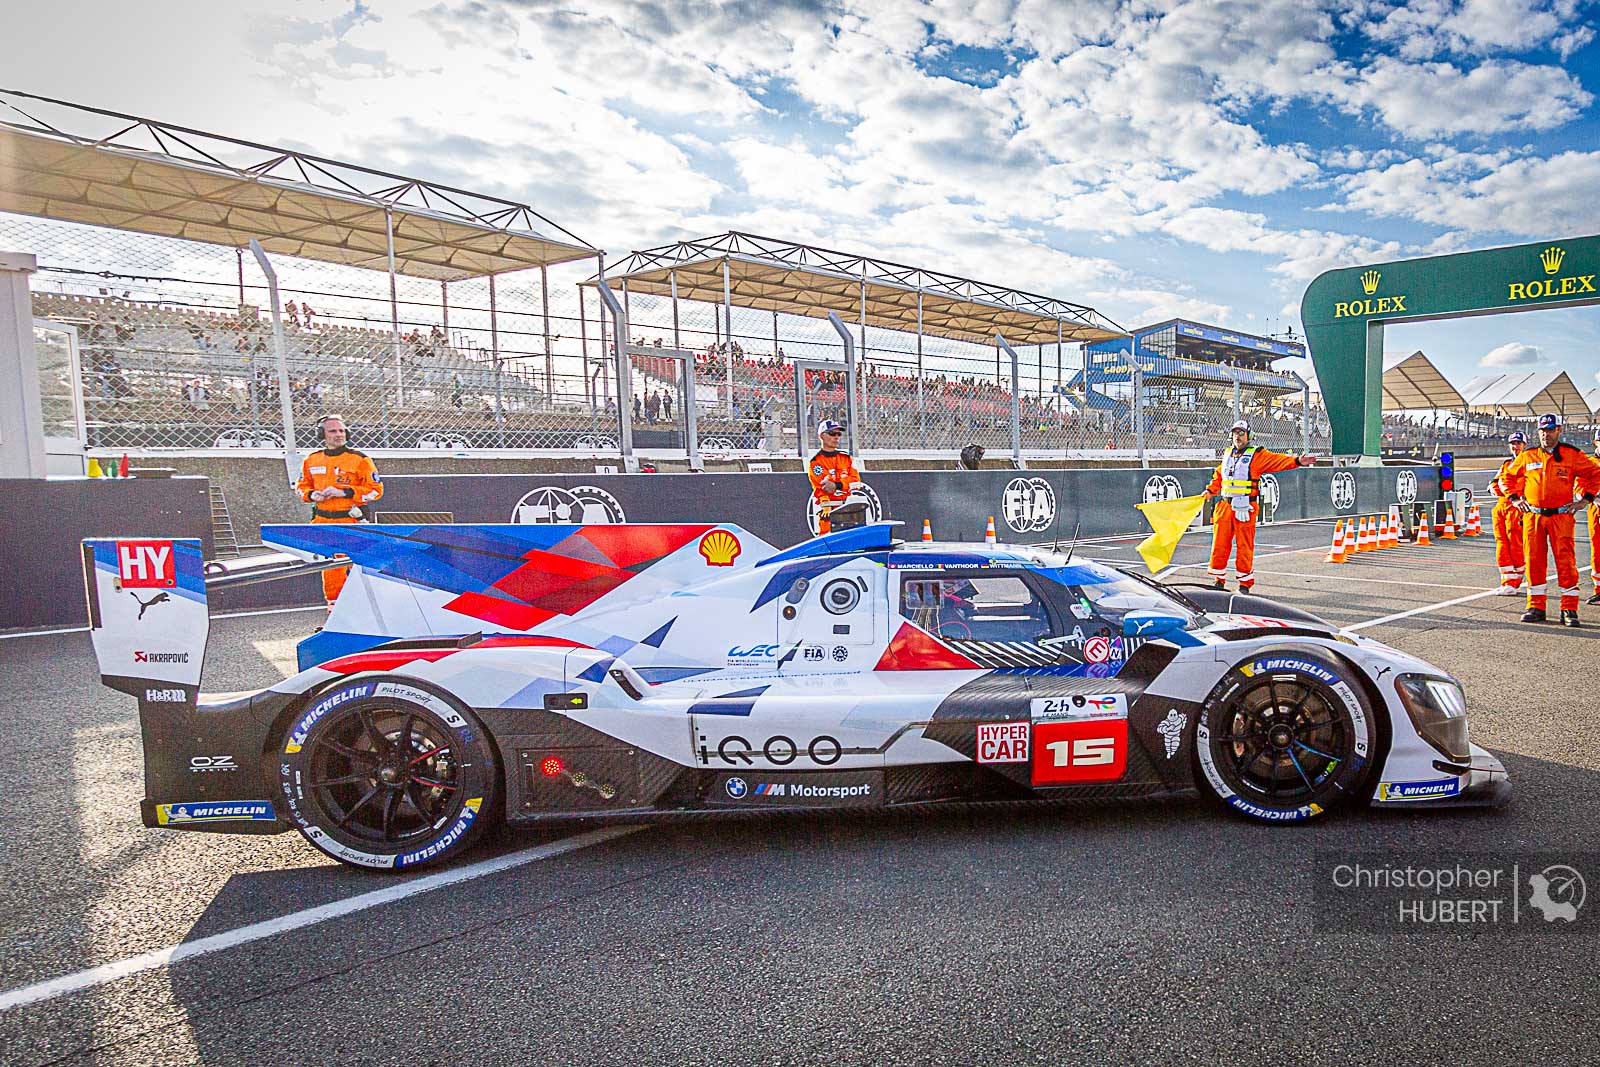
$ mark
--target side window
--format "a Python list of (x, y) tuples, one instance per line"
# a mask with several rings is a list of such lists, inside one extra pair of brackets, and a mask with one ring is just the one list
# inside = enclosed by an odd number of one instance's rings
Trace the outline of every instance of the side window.
[(905, 576), (902, 581), (902, 612), (911, 622), (946, 640), (1021, 643), (1034, 643), (1052, 635), (1049, 613), (1030, 585), (1019, 576), (1002, 574), (965, 575), (941, 573)]

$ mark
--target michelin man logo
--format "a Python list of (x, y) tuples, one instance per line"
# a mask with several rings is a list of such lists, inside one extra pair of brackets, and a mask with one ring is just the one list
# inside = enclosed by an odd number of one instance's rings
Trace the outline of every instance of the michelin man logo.
[(516, 524), (619, 524), (627, 521), (623, 507), (613, 494), (594, 486), (580, 485), (568, 489), (552, 486), (539, 487), (525, 494), (514, 507), (511, 521)]
[(1272, 522), (1279, 505), (1280, 497), (1280, 486), (1275, 476), (1271, 474), (1264, 474), (1259, 481), (1259, 490), (1260, 518), (1262, 522), (1268, 523)]
[[(882, 515), (882, 505), (877, 493), (866, 482), (858, 482), (853, 486), (849, 497), (843, 503), (862, 502), (866, 504), (867, 512), (864, 522), (869, 524), (881, 521)], [(819, 533), (821, 505), (813, 496), (810, 500), (807, 512), (808, 525), (813, 537)]]
[(1415, 473), (1408, 469), (1403, 469), (1398, 472), (1396, 484), (1396, 501), (1403, 506), (1408, 506), (1414, 503), (1417, 498), (1418, 485)]
[(1048, 528), (1055, 518), (1056, 502), (1053, 489), (1045, 479), (1037, 477), (1027, 478), (1018, 477), (1011, 480), (1006, 486), (1002, 495), (1002, 510), (1006, 523), (1015, 531), (1021, 533), (1040, 531)]
[(1184, 495), (1181, 484), (1175, 476), (1167, 475), (1152, 475), (1145, 483), (1143, 493), (1143, 503), (1151, 503), (1179, 499)]
[(1187, 715), (1172, 708), (1167, 715), (1155, 728), (1164, 742), (1166, 758), (1171, 759), (1176, 755), (1182, 736), (1187, 724)]
[(1546, 868), (1540, 873), (1532, 875), (1529, 880), (1532, 890), (1528, 905), (1539, 911), (1547, 923), (1557, 921), (1574, 922), (1586, 899), (1586, 884), (1581, 874), (1570, 866), (1558, 864)]
[(1355, 476), (1347, 471), (1338, 471), (1333, 474), (1330, 487), (1330, 500), (1336, 511), (1350, 510), (1355, 507), (1357, 494)]

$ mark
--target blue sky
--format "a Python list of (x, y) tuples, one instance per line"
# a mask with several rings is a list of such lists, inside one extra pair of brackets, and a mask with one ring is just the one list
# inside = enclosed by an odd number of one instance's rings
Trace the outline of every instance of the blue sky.
[[(23, 5), (0, 46), (6, 85), (521, 198), (617, 256), (672, 239), (739, 228), (869, 253), (1089, 303), (1126, 326), (1181, 315), (1263, 333), (1293, 327), (1304, 286), (1325, 268), (1600, 231), (1600, 53), (1593, 4), (1579, 0), (1382, 0), (1099, 3), (1083, 0), (934, 0), (928, 3), (589, 1), (582, 5), (540, 0), (308, 0), (226, 5), (177, 0), (159, 6), (98, 4), (97, 34), (82, 34), (83, 5)], [(1409, 326), (1391, 331), (1390, 350), (1426, 350), (1455, 381), (1517, 369), (1567, 369), (1585, 390), (1600, 383), (1600, 309)]]

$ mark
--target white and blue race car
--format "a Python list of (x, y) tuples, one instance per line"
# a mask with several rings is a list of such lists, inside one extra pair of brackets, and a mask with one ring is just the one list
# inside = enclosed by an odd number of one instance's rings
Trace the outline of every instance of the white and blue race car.
[[(884, 522), (777, 549), (734, 525), (305, 525), (262, 529), (287, 566), (258, 573), (207, 573), (197, 540), (105, 540), (84, 543), (92, 636), (104, 683), (138, 698), (145, 755), (144, 824), (175, 829), (260, 833), (296, 829), (331, 857), (370, 868), (415, 868), (460, 855), (488, 823), (582, 818), (636, 819), (672, 815), (1207, 793), (1247, 817), (1276, 823), (1309, 820), (1350, 802), (1413, 807), (1504, 804), (1511, 792), (1504, 767), (1469, 739), (1463, 690), (1444, 670), (1270, 600), (1170, 587), (1060, 551), (1001, 545), (900, 542)], [(326, 566), (336, 553), (349, 557), (353, 571), (324, 628), (299, 644), (300, 673), (262, 691), (211, 699), (198, 695), (207, 631), (207, 589)]]

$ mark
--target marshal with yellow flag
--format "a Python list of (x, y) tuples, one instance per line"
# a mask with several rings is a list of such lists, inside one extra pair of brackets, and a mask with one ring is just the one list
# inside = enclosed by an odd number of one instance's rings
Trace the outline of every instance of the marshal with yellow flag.
[(1173, 554), (1184, 532), (1193, 522), (1202, 509), (1207, 498), (1203, 494), (1169, 500), (1144, 503), (1137, 505), (1154, 531), (1136, 547), (1151, 573), (1158, 573), (1170, 565)]

